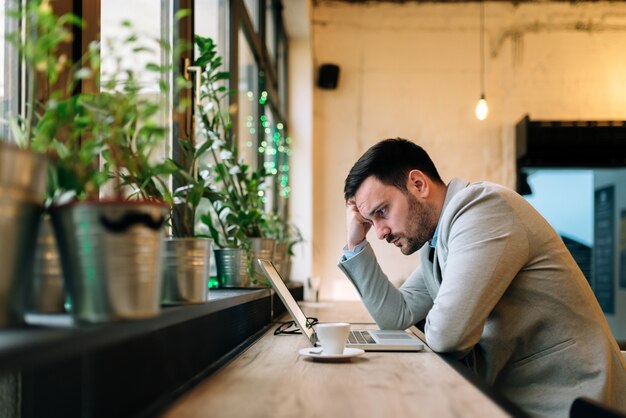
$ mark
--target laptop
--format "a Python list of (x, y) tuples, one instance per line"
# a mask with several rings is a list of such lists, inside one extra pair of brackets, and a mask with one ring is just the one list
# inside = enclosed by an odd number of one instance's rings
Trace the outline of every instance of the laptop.
[[(363, 330), (351, 330), (346, 346), (350, 348), (358, 348), (367, 351), (419, 351), (423, 350), (424, 346), (422, 341), (411, 333), (401, 330), (391, 330), (365, 329)], [(313, 329), (307, 325), (307, 320), (306, 316), (289, 291), (272, 262), (264, 259), (259, 259), (258, 262), (264, 273), (281, 299), (297, 325), (315, 347), (317, 344), (317, 338)]]

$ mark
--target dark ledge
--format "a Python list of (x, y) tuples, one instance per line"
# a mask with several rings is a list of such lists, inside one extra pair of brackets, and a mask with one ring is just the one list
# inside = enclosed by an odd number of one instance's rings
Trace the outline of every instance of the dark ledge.
[(27, 314), (28, 326), (0, 330), (0, 370), (32, 367), (64, 359), (68, 357), (140, 337), (160, 329), (198, 318), (245, 303), (264, 298), (269, 296), (269, 290), (265, 289), (248, 290), (244, 289), (216, 289), (209, 292), (209, 302), (204, 304), (164, 307), (158, 317), (140, 320), (124, 321), (102, 324), (75, 324), (69, 314)]
[[(20, 375), (16, 399), (0, 399), (1, 403), (14, 402), (23, 417), (137, 417), (153, 411), (201, 377), (210, 374), (258, 338), (275, 317), (283, 313), (284, 308), (274, 293), (267, 289), (211, 289), (209, 302), (203, 304), (165, 307), (157, 318), (92, 325), (74, 324), (68, 315), (29, 315), (27, 326), (0, 330), (0, 372)], [(304, 289), (299, 284), (289, 286), (296, 299), (302, 299)]]

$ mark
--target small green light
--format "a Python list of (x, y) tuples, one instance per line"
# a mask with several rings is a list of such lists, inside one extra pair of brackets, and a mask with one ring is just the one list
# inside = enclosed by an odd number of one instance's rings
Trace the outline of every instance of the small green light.
[(210, 277), (208, 284), (208, 288), (210, 289), (219, 287), (219, 282), (217, 278), (218, 277)]

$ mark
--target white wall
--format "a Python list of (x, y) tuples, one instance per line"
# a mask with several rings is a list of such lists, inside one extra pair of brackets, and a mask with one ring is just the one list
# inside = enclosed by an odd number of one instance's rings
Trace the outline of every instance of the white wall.
[(311, 52), (311, 43), (309, 38), (291, 38), (289, 45), (288, 77), (290, 81), (289, 114), (289, 129), (292, 140), (291, 175), (290, 180), (292, 187), (289, 203), (290, 220), (299, 228), (305, 241), (294, 248), (295, 255), (292, 261), (292, 267), (291, 276), (294, 280), (306, 282), (312, 275), (313, 245), (313, 220), (312, 189), (313, 185), (312, 170), (313, 165), (312, 144), (312, 106), (312, 88), (313, 82)]
[[(338, 89), (333, 91), (315, 89), (313, 93), (313, 194), (309, 203), (313, 206), (312, 255), (313, 274), (322, 277), (321, 298), (356, 299), (356, 293), (336, 266), (345, 240), (343, 181), (352, 164), (371, 145), (383, 138), (401, 136), (415, 141), (425, 147), (437, 165), (444, 180), (457, 176), (473, 180), (485, 179), (514, 187), (514, 125), (527, 113), (534, 119), (626, 119), (626, 4), (617, 2), (577, 3), (572, 2), (520, 4), (487, 2), (485, 10), (486, 38), (486, 93), (490, 106), (490, 117), (481, 123), (475, 119), (473, 110), (479, 94), (479, 3), (360, 4), (317, 2), (312, 11), (313, 66), (328, 62), (339, 64), (341, 71)], [(416, 256), (406, 257), (386, 244), (375, 242), (374, 248), (384, 269), (393, 281), (400, 282), (416, 265)], [(294, 176), (301, 169), (293, 164)]]

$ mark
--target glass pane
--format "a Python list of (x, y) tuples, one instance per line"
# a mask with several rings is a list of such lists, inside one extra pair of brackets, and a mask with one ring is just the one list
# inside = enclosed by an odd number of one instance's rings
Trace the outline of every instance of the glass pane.
[[(0, 0), (0, 30), (2, 34), (0, 38), (0, 70), (1, 74), (0, 79), (0, 96), (4, 104), (5, 96), (5, 88), (4, 88), (6, 80), (5, 79), (6, 72), (5, 63), (5, 37), (6, 33), (5, 26), (5, 0)], [(4, 120), (5, 112), (3, 106), (3, 111), (1, 116)]]
[[(536, 169), (526, 169), (527, 180), (531, 194), (524, 196), (544, 217), (561, 236), (584, 245), (590, 249), (593, 245), (593, 188), (594, 170)], [(571, 202), (567, 211), (563, 212), (564, 202)]]
[[(162, 105), (153, 122), (168, 128), (165, 138), (151, 154), (151, 158), (155, 160), (163, 159), (171, 154), (171, 96), (161, 92), (159, 82), (165, 81), (171, 84), (172, 73), (162, 74), (157, 71), (147, 69), (148, 64), (163, 66), (170, 65), (171, 58), (158, 44), (159, 38), (171, 41), (170, 22), (172, 12), (168, 7), (169, 1), (137, 0), (130, 2), (126, 0), (109, 0), (101, 2), (101, 49), (102, 63), (101, 74), (103, 87), (102, 91), (106, 90), (104, 83), (110, 79), (124, 80), (124, 71), (133, 71), (140, 85), (140, 95)], [(139, 42), (128, 42), (127, 38), (133, 33), (139, 38)], [(132, 27), (128, 28), (121, 26), (124, 21), (131, 22)], [(144, 50), (136, 51), (136, 47), (144, 47)]]
[(274, 116), (267, 105), (264, 113), (261, 117), (262, 140), (259, 146), (259, 152), (261, 152), (264, 158), (264, 167), (267, 173), (273, 177), (266, 178), (265, 197), (265, 207), (267, 211), (273, 211), (274, 207), (275, 191), (275, 176), (277, 172), (277, 149), (278, 139), (274, 134), (279, 135), (275, 128), (275, 123)]
[(5, 42), (5, 35), (9, 32), (14, 32), (17, 27), (17, 21), (14, 19), (7, 19), (5, 13), (5, 8), (9, 6), (5, 0), (0, 0), (0, 30), (2, 34), (0, 37), (0, 96), (2, 105), (0, 108), (0, 120), (2, 120), (0, 135), (0, 140), (5, 140), (14, 141), (6, 122), (8, 115), (17, 115), (19, 112), (19, 88), (18, 55), (14, 48)]
[(242, 30), (239, 35), (239, 74), (238, 97), (238, 125), (237, 142), (240, 156), (252, 169), (256, 169), (257, 165), (257, 138), (259, 126), (258, 125), (258, 102), (260, 98), (258, 96), (258, 67), (249, 45)]
[(620, 322), (619, 312), (623, 312), (625, 300), (618, 295), (626, 288), (626, 169), (622, 168), (608, 169), (585, 169), (534, 168), (526, 167), (522, 169), (520, 192), (546, 219), (558, 233), (589, 282), (605, 314), (615, 336), (619, 339), (626, 339), (626, 330)]
[(259, 16), (258, 7), (258, 0), (245, 0), (244, 2), (246, 7), (245, 8), (245, 12), (246, 10), (248, 14), (253, 25), (255, 32), (258, 32), (258, 14)]
[(279, 134), (278, 157), (278, 171), (276, 180), (277, 184), (279, 197), (277, 210), (281, 215), (285, 215), (291, 190), (290, 187), (290, 172), (291, 138), (287, 136), (283, 124), (279, 122), (277, 126)]
[(280, 103), (280, 110), (284, 116), (286, 114), (287, 98), (287, 85), (286, 62), (286, 44), (285, 39), (282, 35), (278, 40), (277, 49), (277, 69), (276, 74), (278, 86), (278, 91)]
[[(224, 13), (223, 0), (195, 0), (194, 5), (194, 30), (197, 35), (211, 38), (217, 44), (217, 48), (225, 63), (226, 62), (224, 54), (225, 39), (224, 28), (225, 17)], [(196, 47), (196, 57), (199, 55)]]
[[(101, 73), (104, 80), (122, 70), (133, 70), (142, 82), (146, 94), (154, 94), (159, 92), (159, 76), (153, 72), (144, 69), (149, 62), (165, 64), (164, 59), (161, 58), (161, 51), (155, 48), (153, 43), (144, 42), (152, 50), (139, 53), (132, 52), (133, 46), (123, 41), (131, 33), (120, 25), (126, 20), (132, 22), (133, 30), (143, 37), (160, 38), (167, 34), (162, 34), (162, 26), (161, 21), (162, 15), (160, 7), (154, 7), (155, 0), (137, 0), (130, 2), (126, 0), (109, 0), (102, 2), (101, 15), (101, 31), (103, 64)], [(119, 66), (113, 59), (106, 59), (111, 57), (120, 58)]]
[(274, 9), (272, 3), (274, 2), (271, 0), (266, 1), (266, 43), (268, 51), (272, 64), (276, 62), (275, 52), (276, 50), (276, 33), (275, 22)]

